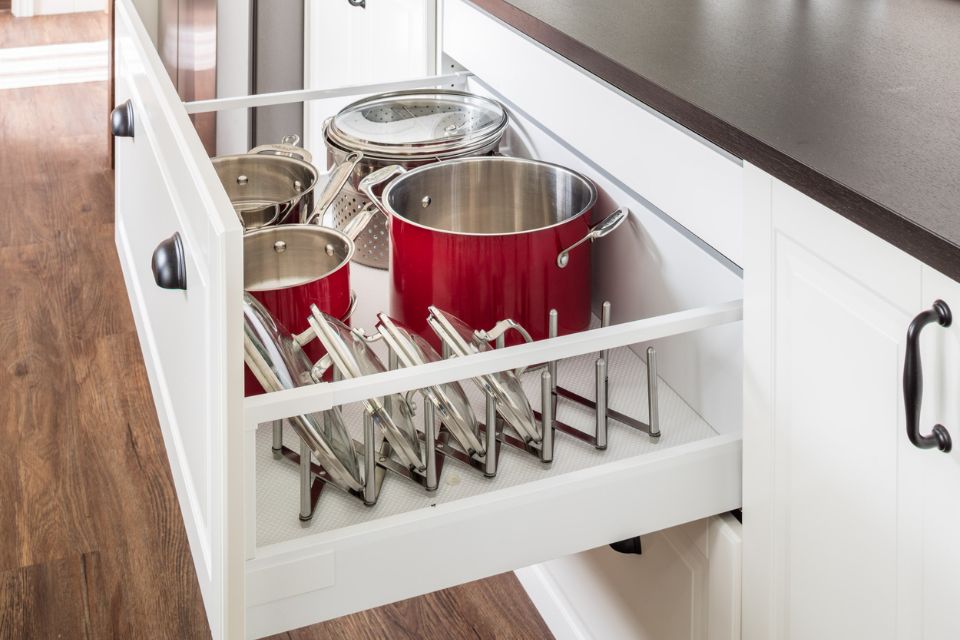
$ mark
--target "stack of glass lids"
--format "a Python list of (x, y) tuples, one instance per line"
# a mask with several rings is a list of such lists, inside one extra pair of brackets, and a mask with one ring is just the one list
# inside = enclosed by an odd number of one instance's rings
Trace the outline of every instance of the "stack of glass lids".
[[(479, 431), (477, 421), (462, 386), (455, 381), (426, 388), (421, 390), (437, 410), (440, 422), (448, 429), (468, 454), (476, 453), (483, 456), (485, 449), (478, 436)], [(438, 361), (442, 358), (426, 340), (383, 313), (378, 315), (377, 329), (404, 367), (410, 367)]]
[[(383, 372), (387, 370), (378, 357), (369, 347), (364, 337), (337, 319), (321, 312), (312, 304), (309, 320), (310, 325), (324, 346), (333, 364), (345, 380)], [(364, 401), (365, 407), (383, 432), (384, 436), (406, 465), (417, 470), (423, 470), (425, 465), (416, 428), (413, 422), (412, 408), (400, 394), (394, 394), (389, 397), (390, 402), (385, 402), (386, 398), (372, 398)]]
[[(533, 412), (518, 376), (515, 372), (509, 370), (485, 375), (473, 379), (483, 391), (492, 393), (497, 400), (499, 413), (507, 423), (527, 442), (540, 442), (541, 438)], [(478, 336), (476, 331), (460, 319), (431, 305), (429, 309), (428, 324), (455, 356), (465, 356), (489, 350), (491, 345)]]
[(474, 153), (498, 142), (507, 124), (508, 117), (502, 105), (494, 100), (461, 91), (434, 89), (421, 89), (380, 94), (352, 103), (327, 122), (326, 133), (327, 143), (348, 151), (357, 151), (368, 157), (401, 161), (424, 159), (439, 159)]

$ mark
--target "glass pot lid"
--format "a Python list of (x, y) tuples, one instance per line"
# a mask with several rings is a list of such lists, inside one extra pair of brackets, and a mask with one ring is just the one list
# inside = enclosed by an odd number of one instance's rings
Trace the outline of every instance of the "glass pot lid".
[[(539, 442), (541, 437), (528, 399), (516, 372), (509, 370), (473, 378), (474, 382), (484, 391), (491, 391), (497, 400), (499, 412), (506, 422), (527, 442), (534, 441)], [(441, 340), (451, 351), (454, 355), (461, 357), (489, 350), (491, 346), (478, 335), (477, 331), (452, 314), (431, 306), (429, 310), (428, 323)]]
[[(371, 350), (363, 336), (354, 331), (339, 320), (319, 311), (315, 305), (311, 305), (311, 315), (307, 320), (327, 351), (332, 363), (346, 380), (387, 371), (378, 356)], [(420, 442), (413, 420), (413, 410), (404, 397), (399, 394), (393, 394), (387, 397), (364, 400), (365, 408), (370, 412), (390, 444), (397, 452), (405, 464), (419, 470), (426, 468), (421, 453)]]
[[(450, 431), (467, 453), (484, 453), (485, 449), (478, 436), (479, 431), (477, 420), (462, 386), (457, 381), (425, 388), (421, 391), (437, 409), (440, 422)], [(381, 312), (378, 318), (377, 330), (405, 368), (442, 360), (440, 356), (426, 340)]]
[[(251, 294), (243, 293), (245, 362), (265, 390), (269, 392), (309, 385), (319, 381), (311, 376), (312, 363), (294, 337)], [(288, 419), (292, 427), (314, 452), (319, 462), (338, 485), (347, 490), (362, 491), (358, 460), (350, 437), (338, 408), (322, 412), (295, 416)]]
[(499, 139), (507, 123), (507, 114), (499, 102), (480, 96), (460, 91), (435, 89), (427, 90), (418, 89), (380, 94), (357, 101), (346, 107), (330, 120), (326, 133), (330, 140), (342, 148), (382, 157), (403, 157), (446, 153), (483, 146)]

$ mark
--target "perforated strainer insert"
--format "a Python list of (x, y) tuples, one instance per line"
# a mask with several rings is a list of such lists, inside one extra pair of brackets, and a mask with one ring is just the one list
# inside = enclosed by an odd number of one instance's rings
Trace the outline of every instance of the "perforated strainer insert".
[[(355, 240), (355, 250), (353, 261), (366, 266), (379, 269), (384, 269), (388, 268), (389, 246), (387, 219), (381, 215), (376, 215), (370, 221), (367, 226)], [(322, 225), (341, 230), (370, 202), (366, 197), (353, 189), (348, 185), (343, 190), (335, 202), (325, 213)]]

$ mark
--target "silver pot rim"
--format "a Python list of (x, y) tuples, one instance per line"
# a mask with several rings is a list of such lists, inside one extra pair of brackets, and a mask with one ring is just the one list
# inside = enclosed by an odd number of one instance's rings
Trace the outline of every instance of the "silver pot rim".
[[(391, 217), (395, 217), (407, 224), (433, 232), (453, 236), (476, 237), (507, 237), (538, 233), (568, 224), (584, 216), (594, 208), (598, 199), (598, 191), (594, 182), (579, 172), (559, 164), (524, 158), (500, 156), (469, 157), (453, 159), (425, 165), (409, 170), (394, 178), (385, 187), (380, 200), (382, 206)], [(527, 164), (549, 168), (572, 176), (586, 185), (590, 195), (588, 202), (576, 213), (565, 219), (546, 226), (518, 231), (487, 233), (455, 231), (430, 226), (412, 220), (395, 210), (390, 201), (390, 195), (394, 188), (410, 177), (426, 171), (439, 170), (448, 165), (470, 163), (496, 163)]]
[(332, 228), (319, 226), (315, 224), (284, 224), (261, 227), (244, 234), (244, 242), (249, 237), (255, 237), (259, 235), (278, 234), (282, 232), (308, 231), (311, 233), (328, 235), (341, 242), (348, 248), (346, 254), (335, 267), (325, 272), (292, 284), (281, 286), (264, 286), (248, 287), (244, 282), (244, 291), (252, 292), (279, 291), (296, 288), (327, 277), (344, 268), (348, 268), (356, 249), (356, 244), (340, 231)]
[[(211, 158), (211, 162), (216, 166), (230, 160), (237, 160), (241, 159), (253, 162), (271, 163), (292, 164), (300, 166), (309, 171), (312, 177), (312, 182), (300, 192), (297, 193), (297, 197), (307, 194), (315, 189), (319, 181), (320, 173), (316, 166), (309, 162), (304, 161), (300, 159), (287, 156), (272, 154), (265, 154), (241, 153), (237, 154), (222, 155)], [(296, 199), (292, 197), (288, 200)]]

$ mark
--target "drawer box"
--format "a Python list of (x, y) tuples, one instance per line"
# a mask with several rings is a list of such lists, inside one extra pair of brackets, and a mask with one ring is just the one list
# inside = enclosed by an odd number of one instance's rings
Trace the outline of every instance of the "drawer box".
[[(740, 278), (651, 207), (641, 185), (626, 187), (618, 166), (574, 151), (549, 124), (550, 110), (529, 102), (521, 107), (499, 87), (503, 71), (489, 70), (494, 80), (470, 71), (453, 77), (331, 91), (307, 91), (182, 105), (129, 1), (119, 0), (117, 12), (118, 101), (131, 100), (136, 121), (133, 139), (117, 138), (117, 235), (118, 247), (213, 637), (260, 637), (731, 510), (740, 504), (739, 354)], [(515, 108), (511, 149), (582, 170), (599, 184), (601, 211), (619, 204), (631, 208), (631, 222), (596, 248), (604, 250), (594, 266), (595, 303), (612, 300), (615, 324), (578, 334), (382, 374), (244, 399), (241, 318), (242, 230), (186, 113), (305, 101), (311, 113), (333, 113), (343, 99), (414, 84), (426, 87), (451, 84), (497, 96)], [(323, 492), (311, 522), (298, 522), (298, 468), (271, 455), (272, 421), (341, 405), (355, 438), (361, 431), (357, 405), (362, 399), (559, 359), (560, 382), (589, 397), (595, 353), (611, 348), (611, 405), (640, 420), (647, 419), (646, 370), (639, 355), (649, 343), (660, 348), (660, 440), (611, 423), (610, 447), (604, 452), (558, 434), (556, 461), (548, 466), (519, 451), (505, 450), (497, 478), (487, 480), (453, 460), (445, 463), (439, 488), (432, 496), (397, 477), (387, 477), (379, 504), (369, 508), (329, 487)], [(158, 289), (149, 268), (153, 247), (176, 231), (182, 236), (188, 270), (186, 291)], [(370, 326), (373, 313), (386, 307), (384, 273), (356, 267), (354, 286), (361, 294), (355, 325)], [(559, 417), (589, 432), (592, 415), (561, 403)], [(443, 25), (453, 34), (460, 29), (450, 11)], [(524, 381), (536, 407), (536, 377)], [(604, 87), (603, 100), (623, 99)], [(501, 38), (519, 36), (499, 26)], [(472, 59), (469, 47), (456, 51)]]
[(445, 53), (528, 113), (536, 113), (538, 121), (587, 158), (607, 169), (629, 188), (736, 264), (742, 264), (742, 162), (589, 74), (463, 0), (444, 1), (443, 46)]

